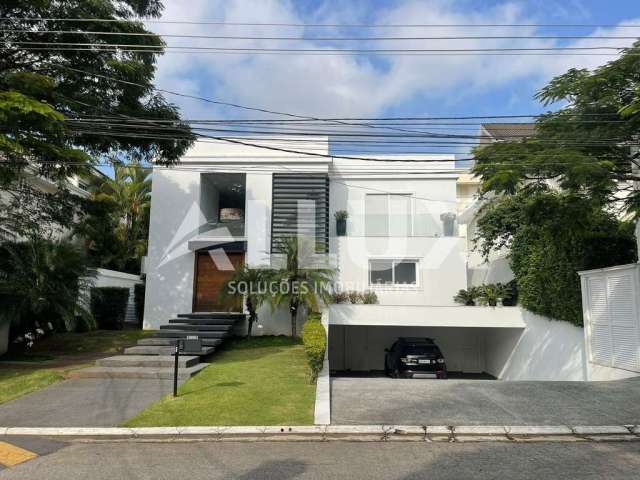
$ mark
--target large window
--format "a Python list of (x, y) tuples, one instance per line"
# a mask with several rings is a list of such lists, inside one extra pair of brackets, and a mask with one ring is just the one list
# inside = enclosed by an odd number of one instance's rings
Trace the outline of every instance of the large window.
[(411, 229), (412, 222), (411, 207), (411, 194), (367, 194), (365, 201), (365, 234), (368, 236), (409, 236), (412, 234)]
[(388, 259), (377, 259), (369, 261), (369, 283), (372, 285), (417, 285), (417, 261), (404, 259), (400, 260)]

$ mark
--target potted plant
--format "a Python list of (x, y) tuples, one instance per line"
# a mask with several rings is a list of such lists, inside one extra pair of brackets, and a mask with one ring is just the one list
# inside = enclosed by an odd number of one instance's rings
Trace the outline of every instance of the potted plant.
[(336, 220), (336, 236), (346, 236), (346, 222), (348, 215), (347, 211), (343, 210), (338, 210), (340, 211), (336, 211), (334, 215)]
[(482, 305), (495, 306), (502, 306), (503, 300), (510, 298), (512, 293), (510, 288), (503, 284), (498, 283), (496, 284), (486, 284), (480, 287), (480, 291), (479, 300)]
[(480, 289), (477, 287), (469, 287), (469, 289), (462, 289), (455, 295), (454, 300), (457, 303), (467, 306), (474, 306), (476, 301), (480, 295)]

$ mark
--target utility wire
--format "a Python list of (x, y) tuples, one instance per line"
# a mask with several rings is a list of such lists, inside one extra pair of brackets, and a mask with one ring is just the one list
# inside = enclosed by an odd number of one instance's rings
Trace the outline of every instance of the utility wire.
[(60, 30), (28, 30), (0, 29), (0, 33), (35, 34), (49, 34), (111, 36), (163, 37), (170, 38), (183, 38), (229, 40), (266, 40), (289, 41), (412, 41), (435, 40), (492, 40), (543, 39), (576, 40), (580, 39), (593, 40), (637, 40), (639, 36), (613, 36), (599, 35), (595, 36), (583, 35), (497, 35), (465, 36), (438, 36), (370, 37), (329, 37), (275, 36), (238, 36), (216, 35), (176, 34), (171, 34), (152, 32), (131, 32)]
[(359, 28), (447, 28), (458, 27), (471, 28), (516, 27), (547, 27), (570, 28), (611, 28), (615, 27), (626, 28), (640, 28), (640, 24), (584, 24), (576, 23), (572, 24), (554, 23), (488, 23), (436, 24), (432, 23), (416, 24), (380, 24), (362, 23), (356, 24), (316, 23), (240, 22), (208, 20), (201, 21), (181, 20), (168, 20), (137, 18), (125, 18), (121, 19), (105, 18), (68, 18), (46, 17), (16, 17), (0, 19), (0, 23), (5, 22), (19, 21), (38, 22), (50, 21), (74, 23), (94, 22), (99, 23), (128, 23), (132, 21), (137, 21), (152, 24), (176, 24), (199, 25), (244, 26), (304, 27)]

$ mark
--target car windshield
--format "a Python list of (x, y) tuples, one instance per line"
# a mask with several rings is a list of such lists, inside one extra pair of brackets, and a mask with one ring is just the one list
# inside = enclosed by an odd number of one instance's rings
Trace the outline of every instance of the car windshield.
[(439, 352), (438, 347), (431, 345), (404, 345), (401, 350), (404, 355), (425, 355), (438, 354)]

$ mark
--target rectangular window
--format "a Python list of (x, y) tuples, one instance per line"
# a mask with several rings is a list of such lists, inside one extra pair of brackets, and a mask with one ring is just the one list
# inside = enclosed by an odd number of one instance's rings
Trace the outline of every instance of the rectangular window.
[(417, 285), (417, 261), (413, 260), (395, 260), (377, 259), (369, 261), (369, 281), (371, 285)]
[(411, 236), (412, 224), (411, 194), (367, 194), (365, 197), (365, 234), (368, 236)]

